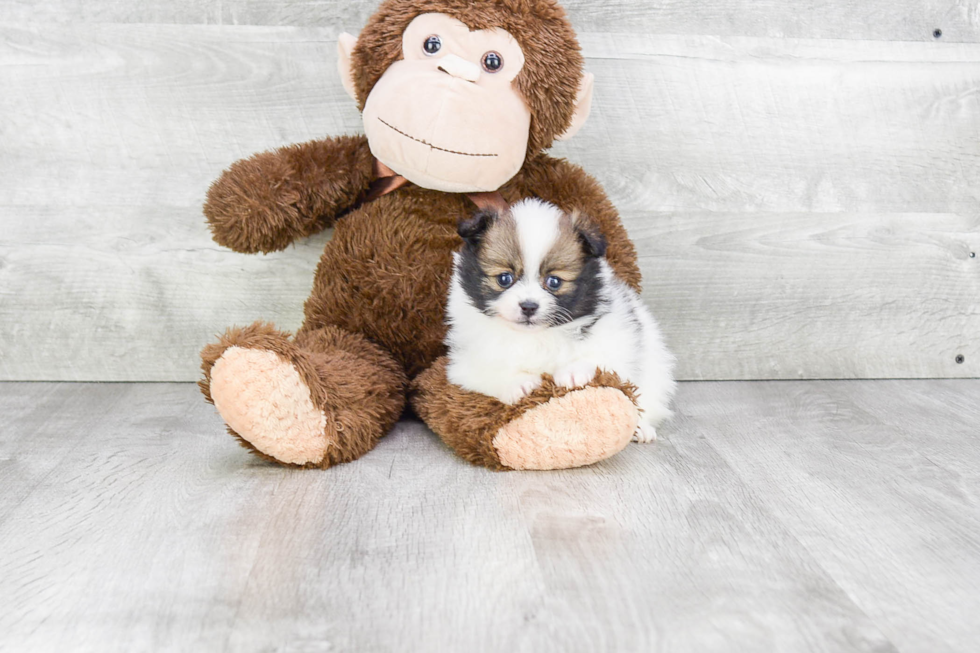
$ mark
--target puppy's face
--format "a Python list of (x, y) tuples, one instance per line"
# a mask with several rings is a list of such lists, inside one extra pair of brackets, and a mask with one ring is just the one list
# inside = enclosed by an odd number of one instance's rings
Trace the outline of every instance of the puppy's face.
[(596, 309), (601, 285), (598, 260), (604, 253), (604, 240), (583, 219), (565, 214), (555, 206), (535, 200), (527, 200), (513, 205), (507, 213), (499, 214), (493, 211), (480, 211), (472, 218), (460, 224), (459, 231), (465, 242), (458, 264), (461, 284), (474, 306), (489, 316), (502, 319), (518, 328), (544, 328), (558, 326), (591, 314)]

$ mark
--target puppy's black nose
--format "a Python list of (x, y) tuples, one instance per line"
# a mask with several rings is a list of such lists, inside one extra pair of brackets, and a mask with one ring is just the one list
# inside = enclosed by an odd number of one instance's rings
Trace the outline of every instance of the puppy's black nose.
[(526, 300), (519, 303), (521, 310), (525, 317), (532, 317), (539, 307), (539, 305), (536, 301), (530, 300)]

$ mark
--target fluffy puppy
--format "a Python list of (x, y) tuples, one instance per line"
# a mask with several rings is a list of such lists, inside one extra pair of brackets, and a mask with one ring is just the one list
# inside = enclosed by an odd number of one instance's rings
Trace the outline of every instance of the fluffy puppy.
[(520, 201), (503, 214), (484, 209), (458, 226), (465, 245), (454, 257), (454, 269), (447, 309), (448, 380), (464, 388), (492, 396), (508, 404), (517, 402), (541, 384), (541, 374), (551, 374), (558, 385), (575, 388), (591, 381), (598, 368), (613, 372), (637, 386), (641, 418), (634, 440), (646, 443), (656, 438), (656, 426), (671, 414), (668, 406), (675, 387), (672, 372), (674, 359), (665, 347), (656, 321), (636, 293), (616, 277), (604, 257), (605, 239), (578, 214), (568, 215), (552, 204), (533, 199)]

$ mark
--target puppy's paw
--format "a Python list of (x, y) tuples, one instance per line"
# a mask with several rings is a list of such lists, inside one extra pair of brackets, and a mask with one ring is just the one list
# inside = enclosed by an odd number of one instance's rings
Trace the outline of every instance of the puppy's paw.
[(554, 380), (557, 385), (570, 388), (581, 387), (587, 384), (595, 377), (596, 369), (595, 364), (580, 361), (561, 368), (553, 375)]
[(540, 376), (525, 375), (517, 379), (513, 385), (503, 391), (497, 398), (508, 404), (515, 404), (539, 387), (543, 381)]
[(632, 441), (643, 444), (653, 442), (657, 440), (656, 428), (647, 422), (642, 420), (638, 424), (637, 429), (632, 438)]

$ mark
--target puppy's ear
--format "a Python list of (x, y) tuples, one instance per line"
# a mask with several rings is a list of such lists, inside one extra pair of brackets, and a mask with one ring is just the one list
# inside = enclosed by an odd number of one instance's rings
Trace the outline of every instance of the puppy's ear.
[(604, 256), (606, 249), (606, 241), (604, 237), (591, 221), (580, 213), (578, 209), (574, 209), (570, 215), (570, 217), (575, 228), (577, 236), (583, 248), (584, 253), (589, 257), (596, 258)]
[(498, 213), (492, 209), (481, 209), (470, 218), (460, 221), (457, 229), (458, 233), (466, 243), (473, 247), (477, 247), (481, 241), (488, 228), (498, 219)]
[(606, 240), (599, 231), (591, 227), (581, 227), (577, 230), (579, 239), (587, 256), (597, 258), (604, 256), (606, 249)]

